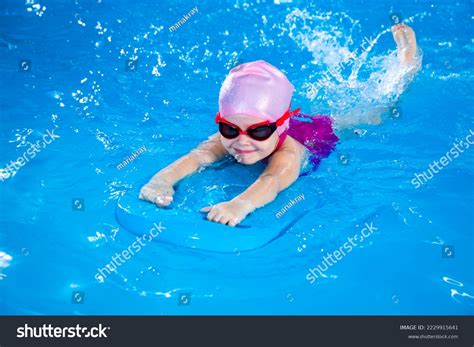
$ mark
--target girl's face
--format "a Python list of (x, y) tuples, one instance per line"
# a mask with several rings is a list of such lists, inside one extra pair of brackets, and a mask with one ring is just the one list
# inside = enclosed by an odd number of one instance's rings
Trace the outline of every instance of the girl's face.
[[(247, 165), (253, 164), (263, 159), (272, 153), (278, 143), (279, 137), (276, 130), (271, 136), (271, 137), (263, 141), (258, 141), (253, 139), (246, 135), (240, 134), (236, 139), (227, 139), (221, 135), (221, 141), (223, 145), (230, 154), (235, 157), (238, 162)], [(230, 116), (226, 116), (225, 119), (239, 127), (245, 131), (250, 126), (254, 124), (261, 123), (262, 119), (245, 115), (234, 115)]]

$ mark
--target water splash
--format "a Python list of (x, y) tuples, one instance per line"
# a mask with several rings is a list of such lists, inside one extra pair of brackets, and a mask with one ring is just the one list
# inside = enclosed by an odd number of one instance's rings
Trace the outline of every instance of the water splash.
[(2, 251), (0, 251), (0, 280), (1, 280), (6, 277), (6, 275), (2, 273), (2, 269), (10, 266), (10, 263), (12, 259), (12, 257), (8, 254)]
[[(462, 292), (455, 288), (450, 288), (450, 295), (452, 299), (458, 302), (462, 301), (466, 301), (470, 305), (474, 305), (474, 296), (466, 292), (462, 291)], [(442, 280), (446, 283), (459, 287), (464, 287), (463, 283), (454, 279), (450, 278), (446, 276), (443, 276)]]
[[(361, 27), (359, 21), (353, 19), (344, 13), (315, 13), (304, 10), (296, 9), (287, 15), (285, 21), (289, 28), (289, 36), (300, 48), (309, 52), (313, 56), (311, 71), (303, 83), (303, 95), (315, 104), (319, 110), (326, 109), (343, 118), (354, 117), (352, 123), (371, 123), (370, 115), (364, 111), (369, 107), (388, 107), (396, 101), (412, 78), (414, 72), (420, 68), (422, 57), (421, 50), (415, 63), (408, 66), (400, 64), (396, 52), (396, 45), (394, 41), (392, 51), (377, 54), (373, 52), (382, 36), (390, 32), (390, 29), (383, 29), (373, 37), (366, 36), (361, 39)], [(303, 68), (308, 69), (306, 63)]]

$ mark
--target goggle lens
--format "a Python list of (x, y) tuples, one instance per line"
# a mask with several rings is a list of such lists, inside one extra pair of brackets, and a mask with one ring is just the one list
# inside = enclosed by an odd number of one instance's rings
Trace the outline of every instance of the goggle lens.
[(257, 140), (265, 140), (269, 138), (272, 134), (274, 131), (270, 125), (263, 125), (265, 126), (261, 126), (254, 128), (250, 129), (247, 131), (249, 136), (254, 139)]
[[(255, 128), (248, 128), (247, 133), (253, 140), (263, 141), (269, 138), (273, 133), (276, 129), (276, 125), (274, 123), (272, 124), (259, 126)], [(222, 135), (223, 136), (228, 139), (233, 139), (238, 137), (240, 133), (239, 129), (228, 124), (223, 122), (219, 122), (219, 130)]]
[(239, 136), (239, 131), (237, 128), (233, 127), (228, 124), (221, 122), (219, 122), (219, 130), (222, 135), (223, 136), (228, 139), (233, 139)]

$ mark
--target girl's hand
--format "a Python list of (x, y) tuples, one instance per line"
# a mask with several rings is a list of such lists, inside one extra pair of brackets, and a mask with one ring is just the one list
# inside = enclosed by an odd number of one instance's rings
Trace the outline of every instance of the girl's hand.
[(219, 203), (213, 206), (205, 207), (200, 210), (202, 212), (208, 212), (207, 219), (211, 221), (217, 222), (222, 224), (226, 224), (233, 227), (240, 223), (245, 217), (255, 209), (250, 201), (244, 201), (237, 199), (233, 199), (233, 200), (226, 202)]
[(140, 189), (139, 199), (151, 202), (155, 204), (160, 207), (169, 206), (173, 200), (173, 196), (175, 192), (173, 186), (165, 181), (155, 182), (150, 181)]

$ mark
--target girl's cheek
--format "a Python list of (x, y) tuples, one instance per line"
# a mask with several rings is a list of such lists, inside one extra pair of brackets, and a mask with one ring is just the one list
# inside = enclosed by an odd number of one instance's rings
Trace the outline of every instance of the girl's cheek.
[(228, 151), (230, 150), (232, 143), (233, 142), (228, 140), (222, 139), (221, 138), (221, 142), (225, 149)]
[(260, 152), (271, 152), (276, 145), (277, 144), (273, 142), (275, 141), (267, 141), (264, 146), (262, 146), (259, 148)]

